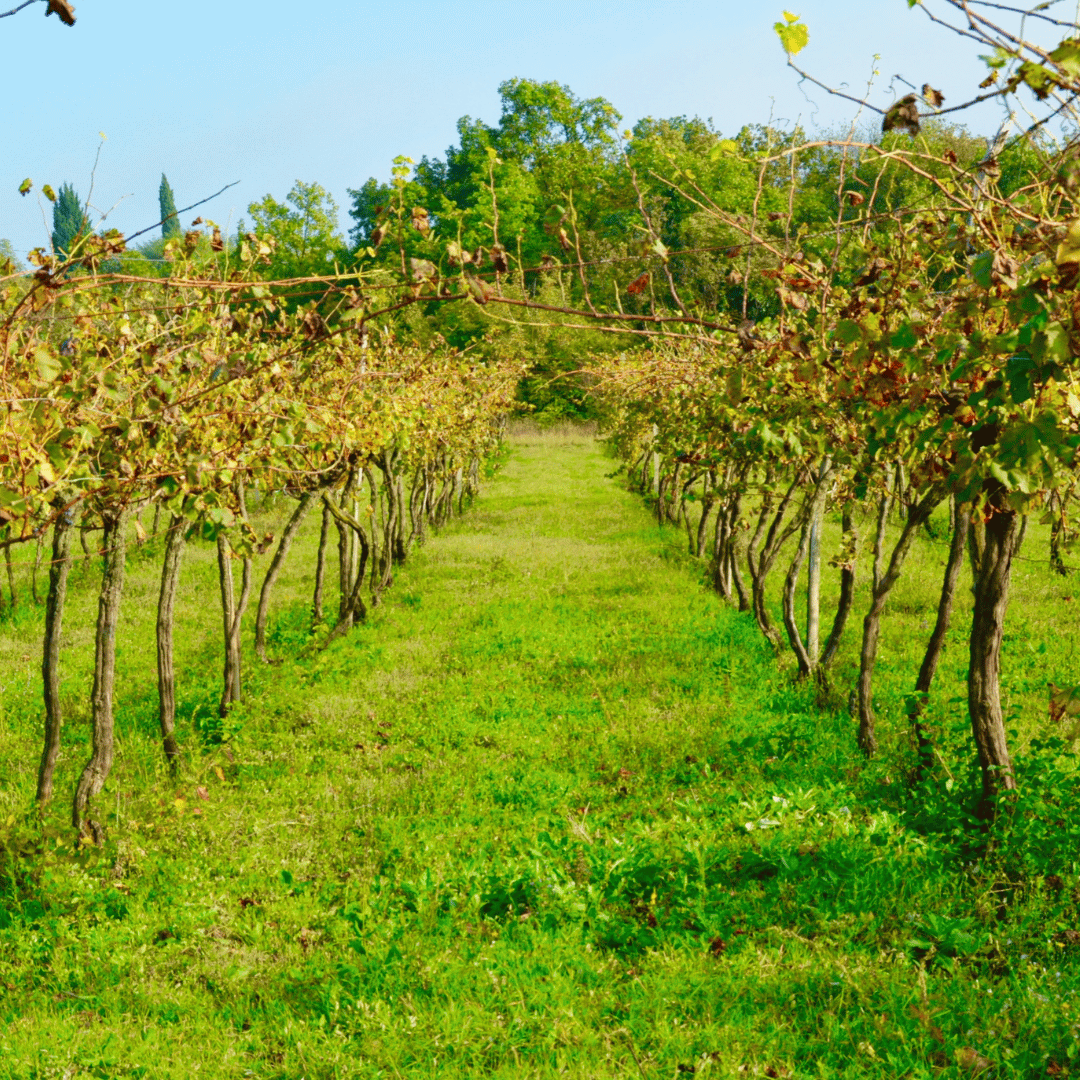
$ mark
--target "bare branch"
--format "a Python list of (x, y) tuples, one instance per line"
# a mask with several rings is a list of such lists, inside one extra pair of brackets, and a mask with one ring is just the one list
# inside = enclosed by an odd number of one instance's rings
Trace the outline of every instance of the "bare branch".
[(7, 12), (0, 13), (0, 18), (8, 17), (18, 13), (20, 11), (34, 3), (40, 2), (38, 0), (23, 0), (25, 1)]
[[(177, 216), (206, 203), (217, 197), (225, 191), (234, 186), (240, 183), (240, 180), (227, 185), (214, 194), (176, 212)], [(125, 237), (125, 242), (129, 243), (133, 239), (146, 233), (162, 225), (166, 219), (165, 219)]]
[(1005, 11), (1026, 18), (1033, 18), (1057, 26), (1068, 28), (1074, 28), (1075, 24), (1070, 21), (1058, 20), (1042, 13), (1038, 9), (1042, 4), (1030, 9), (1018, 8), (986, 0), (968, 0), (974, 5)]

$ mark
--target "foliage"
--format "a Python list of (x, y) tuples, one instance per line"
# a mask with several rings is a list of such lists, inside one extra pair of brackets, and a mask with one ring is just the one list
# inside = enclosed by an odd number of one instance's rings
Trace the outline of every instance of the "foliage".
[(174, 196), (171, 186), (163, 172), (159, 189), (159, 212), (161, 223), (161, 233), (164, 240), (179, 236), (181, 230)]
[(87, 231), (89, 223), (79, 197), (70, 183), (63, 183), (53, 205), (53, 228), (51, 236), (53, 248), (58, 257), (65, 258), (73, 252), (77, 242)]
[(250, 204), (248, 211), (253, 220), (256, 233), (271, 238), (275, 244), (267, 276), (278, 279), (318, 276), (333, 272), (336, 261), (344, 257), (344, 243), (337, 230), (338, 208), (329, 193), (317, 183), (307, 183), (298, 180), (281, 204), (269, 194), (260, 202)]

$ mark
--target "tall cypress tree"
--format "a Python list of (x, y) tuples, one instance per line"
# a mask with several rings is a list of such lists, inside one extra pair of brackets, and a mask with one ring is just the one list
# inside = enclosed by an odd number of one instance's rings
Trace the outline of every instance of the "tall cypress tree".
[(53, 223), (52, 242), (54, 251), (61, 256), (68, 256), (77, 237), (87, 231), (88, 224), (79, 198), (71, 183), (65, 183), (61, 187), (53, 209)]
[(163, 172), (159, 189), (159, 197), (160, 219), (162, 223), (162, 235), (165, 239), (179, 235), (180, 229), (173, 191), (164, 173)]

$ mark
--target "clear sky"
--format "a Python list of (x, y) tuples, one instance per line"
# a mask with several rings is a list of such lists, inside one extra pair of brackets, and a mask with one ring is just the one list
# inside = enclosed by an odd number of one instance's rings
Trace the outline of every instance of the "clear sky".
[[(198, 212), (233, 227), (251, 202), (269, 193), (282, 200), (296, 179), (321, 182), (339, 203), (342, 231), (349, 228), (347, 191), (373, 175), (386, 179), (395, 154), (441, 156), (456, 139), (456, 121), (463, 115), (498, 121), (498, 84), (513, 77), (560, 81), (580, 97), (604, 97), (620, 111), (628, 128), (641, 117), (702, 116), (730, 136), (746, 123), (801, 121), (806, 127), (834, 127), (851, 119), (852, 107), (809, 85), (800, 88), (771, 27), (783, 9), (735, 0), (465, 0), (333, 0), (316, 5), (270, 0), (77, 0), (75, 27), (65, 27), (39, 3), (0, 23), (7, 104), (0, 115), (0, 233), (20, 252), (47, 242), (50, 207), (35, 194), (21, 199), (16, 189), (27, 175), (37, 184), (71, 182), (85, 199), (101, 130), (106, 134), (91, 202), (101, 212), (115, 205), (108, 222), (127, 234), (156, 221), (159, 177), (166, 172), (181, 208), (235, 180), (240, 184)], [(798, 61), (822, 80), (861, 92), (875, 66), (880, 72), (871, 99), (884, 106), (909, 88), (889, 81), (897, 74), (919, 87), (926, 81), (945, 92), (947, 104), (965, 99), (986, 71), (971, 47), (935, 27), (905, 0), (804, 0), (791, 8), (810, 26), (810, 43)], [(967, 118), (972, 130), (995, 131), (1000, 108)], [(0, 0), (5, 11), (17, 0)]]

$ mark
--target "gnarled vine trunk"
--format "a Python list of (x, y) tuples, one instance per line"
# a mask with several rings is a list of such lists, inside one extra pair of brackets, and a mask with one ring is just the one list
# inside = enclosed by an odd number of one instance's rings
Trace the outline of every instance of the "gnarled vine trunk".
[(367, 611), (362, 595), (365, 579), (365, 572), (371, 549), (371, 544), (365, 530), (358, 520), (334, 503), (329, 493), (323, 493), (324, 505), (337, 522), (339, 528), (348, 528), (353, 531), (360, 550), (359, 566), (348, 597), (345, 609), (327, 640), (331, 641), (348, 632), (356, 622), (361, 622), (366, 619)]
[(952, 514), (952, 531), (949, 552), (940, 595), (935, 625), (925, 651), (913, 694), (909, 701), (908, 712), (917, 749), (917, 775), (921, 776), (931, 765), (933, 746), (922, 718), (950, 625), (956, 586), (963, 566), (971, 519), (971, 503), (957, 503)]
[(330, 526), (333, 519), (330, 510), (324, 505), (322, 515), (321, 528), (317, 554), (314, 590), (312, 605), (312, 625), (322, 622), (323, 618), (323, 600), (326, 566), (326, 554), (328, 545)]
[(935, 484), (918, 502), (910, 504), (904, 526), (893, 550), (887, 568), (873, 587), (871, 605), (864, 619), (858, 683), (858, 744), (867, 756), (873, 756), (878, 748), (872, 704), (872, 685), (882, 616), (889, 593), (899, 579), (902, 568), (918, 530), (929, 517), (933, 510), (944, 498), (944, 489)]
[(811, 552), (815, 529), (820, 529), (827, 492), (827, 483), (831, 473), (831, 466), (827, 459), (821, 463), (813, 492), (807, 495), (799, 541), (785, 580), (782, 605), (783, 619), (789, 642), (796, 657), (800, 679), (814, 674), (818, 664), (817, 618), (818, 612), (814, 594), (814, 581), (808, 581), (807, 637), (804, 643), (798, 624), (795, 608), (795, 595), (799, 574), (803, 563)]
[[(783, 528), (784, 520), (800, 481), (798, 476), (787, 489), (775, 513), (771, 513), (773, 504), (772, 492), (767, 492), (762, 504), (757, 528), (748, 549), (748, 563), (752, 584), (752, 608), (759, 628), (768, 642), (776, 649), (781, 645), (780, 633), (772, 623), (766, 604), (766, 586), (767, 578), (784, 543), (802, 524), (802, 516), (797, 514), (793, 523)], [(771, 515), (771, 521), (760, 553), (755, 549)]]
[(844, 505), (842, 513), (842, 532), (851, 551), (851, 558), (841, 566), (840, 593), (830, 633), (822, 650), (818, 671), (826, 672), (835, 659), (853, 603), (857, 577), (855, 551), (858, 541), (858, 534), (854, 523), (851, 502)]
[(159, 596), (156, 631), (159, 706), (159, 718), (163, 749), (167, 762), (174, 768), (179, 756), (179, 748), (175, 736), (175, 717), (176, 711), (173, 637), (175, 602), (186, 535), (187, 521), (182, 516), (172, 515), (167, 530)]
[(123, 588), (126, 550), (124, 531), (126, 510), (103, 513), (104, 531), (104, 567), (100, 592), (95, 642), (95, 664), (91, 701), (92, 723), (92, 754), (79, 779), (74, 796), (72, 821), (80, 837), (100, 845), (104, 838), (104, 826), (90, 816), (92, 799), (101, 792), (110, 773), (114, 758), (114, 731), (113, 698), (115, 671), (116, 634)]
[(223, 533), (218, 538), (217, 545), (224, 642), (223, 690), (219, 705), (219, 716), (225, 718), (232, 704), (239, 702), (242, 696), (242, 645), (241, 632), (242, 620), (250, 597), (252, 574), (252, 559), (244, 556), (242, 581), (240, 597), (236, 599), (232, 566), (232, 550), (227, 535)]
[(266, 659), (265, 632), (271, 593), (292, 543), (318, 494), (317, 490), (310, 490), (303, 494), (284, 528), (276, 550), (266, 574), (261, 588), (255, 626), (255, 650), (258, 657), (265, 663)]
[(39, 767), (36, 800), (41, 807), (52, 797), (55, 768), (60, 749), (62, 722), (59, 668), (63, 613), (66, 597), (68, 578), (72, 560), (71, 547), (74, 518), (73, 510), (67, 509), (57, 518), (53, 530), (52, 555), (49, 572), (49, 586), (46, 605), (42, 668), (45, 715), (45, 734), (43, 751)]
[(982, 774), (981, 816), (992, 817), (995, 813), (997, 796), (1001, 791), (1015, 789), (1016, 785), (1010, 758), (1000, 699), (1000, 653), (1009, 595), (1011, 565), (1020, 532), (1019, 514), (1008, 504), (1005, 489), (993, 481), (986, 507), (990, 515), (985, 524), (984, 539), (974, 591), (974, 606), (970, 639), (970, 662), (968, 682), (968, 700), (970, 717)]

